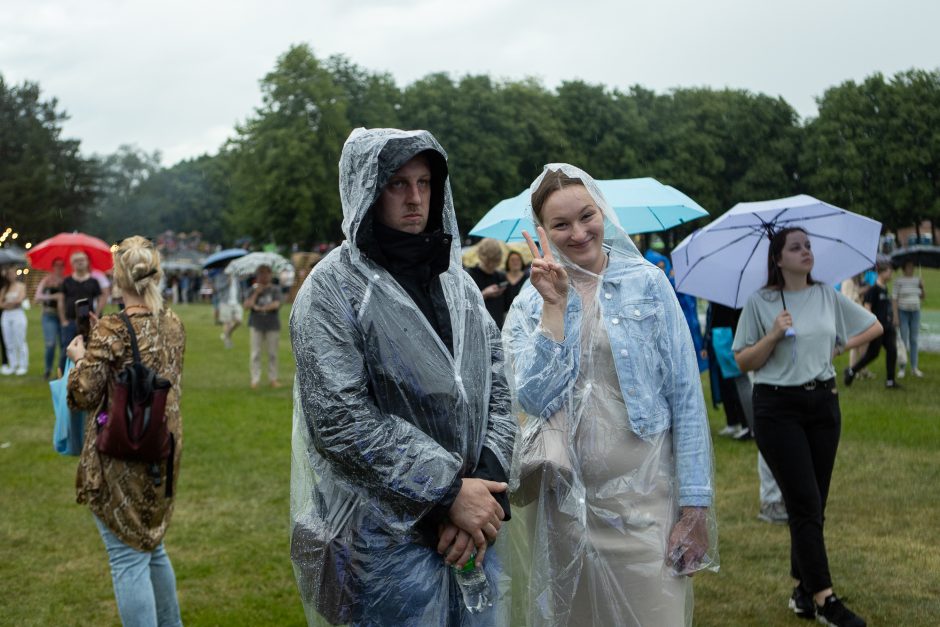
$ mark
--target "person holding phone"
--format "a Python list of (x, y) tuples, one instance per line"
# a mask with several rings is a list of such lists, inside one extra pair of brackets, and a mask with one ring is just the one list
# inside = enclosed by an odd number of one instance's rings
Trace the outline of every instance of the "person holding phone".
[(88, 255), (83, 251), (76, 251), (71, 254), (69, 259), (72, 267), (72, 273), (63, 279), (61, 288), (63, 297), (57, 301), (58, 312), (62, 333), (62, 351), (59, 367), (64, 371), (66, 352), (67, 347), (78, 333), (76, 315), (76, 301), (86, 298), (89, 308), (89, 313), (100, 313), (104, 305), (104, 297), (100, 284), (92, 275)]
[[(592, 177), (573, 165), (553, 163), (531, 184), (531, 203), (541, 250), (524, 230), (533, 258), (529, 281), (512, 304), (502, 336), (516, 414), (523, 423), (521, 442), (542, 442), (548, 452), (551, 430), (560, 431), (566, 464), (561, 472), (553, 465), (561, 456), (535, 453), (542, 469), (536, 474), (535, 499), (519, 509), (529, 527), (525, 547), (514, 552), (529, 576), (526, 605), (528, 624), (577, 625), (691, 625), (692, 613), (690, 574), (717, 566), (717, 528), (713, 512), (713, 470), (710, 433), (693, 342), (683, 312), (666, 275), (642, 257)], [(524, 457), (531, 452), (525, 448), (516, 455), (511, 483), (515, 498), (520, 492)]]
[(260, 384), (262, 365), (262, 352), (267, 355), (267, 371), (270, 387), (275, 388), (281, 387), (278, 377), (278, 357), (280, 330), (279, 310), (281, 305), (281, 295), (279, 286), (272, 284), (272, 270), (269, 266), (263, 265), (256, 270), (255, 283), (250, 293), (243, 303), (245, 308), (250, 311), (248, 325), (250, 329), (250, 384), (252, 389), (257, 389)]
[[(167, 473), (165, 463), (155, 471), (150, 463), (112, 457), (97, 450), (95, 437), (98, 417), (108, 409), (108, 394), (118, 374), (135, 359), (129, 333), (121, 316), (112, 314), (95, 319), (88, 302), (89, 338), (76, 335), (67, 348), (68, 355), (76, 364), (68, 376), (68, 401), (71, 408), (86, 411), (85, 435), (75, 482), (77, 503), (88, 505), (107, 553), (118, 612), (124, 625), (182, 626), (173, 567), (163, 543), (174, 509), (175, 495), (166, 491)], [(180, 402), (185, 333), (181, 321), (164, 303), (159, 289), (163, 275), (159, 253), (147, 239), (136, 235), (123, 240), (114, 253), (114, 279), (124, 296), (125, 308), (123, 312), (133, 329), (142, 362), (171, 383), (165, 410), (168, 427), (175, 440), (173, 476), (178, 479), (184, 443)], [(80, 298), (74, 305), (77, 317), (83, 317), (85, 307)]]

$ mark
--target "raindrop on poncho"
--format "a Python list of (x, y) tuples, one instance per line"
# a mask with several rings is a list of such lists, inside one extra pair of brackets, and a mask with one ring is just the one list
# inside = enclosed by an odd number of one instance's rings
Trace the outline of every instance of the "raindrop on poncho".
[(590, 176), (568, 164), (550, 164), (530, 188), (535, 191), (548, 171), (559, 170), (582, 181), (604, 217), (604, 249), (608, 254), (607, 266), (599, 276), (577, 266), (553, 247), (556, 260), (564, 265), (570, 279), (563, 340), (541, 327), (542, 296), (529, 283), (513, 303), (503, 330), (514, 409), (521, 426), (511, 481), (514, 520), (513, 623), (533, 625), (691, 625), (692, 611), (691, 580), (685, 575), (700, 569), (718, 569), (717, 528), (713, 511), (713, 465), (710, 435), (694, 348), (685, 318), (665, 273), (642, 258)]
[[(297, 367), (294, 391), (293, 453), (291, 487), (291, 555), (308, 622), (333, 624), (490, 625), (508, 623), (508, 560), (503, 557), (507, 527), (486, 554), (484, 564), (494, 606), (474, 615), (464, 609), (453, 571), (436, 552), (437, 530), (427, 518), (459, 477), (473, 476), (485, 446), (508, 478), (517, 425), (511, 413), (499, 332), (485, 308), (480, 293), (461, 265), (457, 224), (446, 171), (446, 154), (429, 132), (356, 129), (345, 144), (340, 162), (340, 185), (346, 241), (319, 263), (300, 289), (291, 312), (290, 331)], [(366, 253), (373, 241), (372, 208), (386, 182), (400, 167), (422, 152), (433, 167), (430, 224), (437, 222), (439, 242), (449, 248), (449, 266), (433, 280), (431, 291), (449, 319), (450, 336), (445, 343), (397, 279)]]

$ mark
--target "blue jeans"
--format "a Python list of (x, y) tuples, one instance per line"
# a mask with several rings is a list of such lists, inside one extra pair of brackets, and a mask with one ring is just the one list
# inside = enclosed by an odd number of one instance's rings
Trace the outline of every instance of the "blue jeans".
[(904, 344), (908, 351), (908, 360), (913, 370), (918, 368), (918, 342), (921, 312), (920, 310), (909, 311), (905, 310), (899, 310), (899, 319), (901, 336)]
[[(41, 320), (41, 324), (43, 333), (45, 348), (45, 368), (44, 372), (48, 375), (52, 373), (54, 362), (55, 354), (57, 346), (61, 348), (62, 336), (62, 329), (58, 315), (55, 313), (43, 312)], [(64, 350), (60, 349), (61, 353), (64, 354)]]
[(77, 334), (77, 325), (75, 320), (68, 320), (66, 324), (60, 327), (61, 343), (61, 352), (59, 362), (60, 368), (64, 373), (66, 357), (66, 350), (69, 344)]
[(139, 551), (128, 546), (115, 535), (98, 517), (94, 516), (95, 521), (107, 549), (117, 605), (123, 627), (182, 626), (176, 591), (175, 574), (162, 542), (151, 552)]

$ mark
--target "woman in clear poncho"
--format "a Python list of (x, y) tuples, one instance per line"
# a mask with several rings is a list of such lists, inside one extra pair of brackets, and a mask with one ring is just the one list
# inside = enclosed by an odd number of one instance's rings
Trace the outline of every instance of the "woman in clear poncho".
[(543, 247), (541, 255), (529, 237), (534, 256), (530, 281), (513, 304), (503, 331), (514, 403), (522, 428), (516, 449), (511, 485), (518, 546), (514, 553), (524, 564), (514, 564), (514, 593), (524, 596), (526, 617), (514, 616), (514, 622), (543, 625), (691, 625), (691, 574), (700, 569), (718, 569), (717, 530), (713, 513), (712, 460), (710, 436), (695, 354), (687, 324), (666, 275), (643, 259), (588, 173), (566, 164), (550, 164), (531, 187), (533, 215)]

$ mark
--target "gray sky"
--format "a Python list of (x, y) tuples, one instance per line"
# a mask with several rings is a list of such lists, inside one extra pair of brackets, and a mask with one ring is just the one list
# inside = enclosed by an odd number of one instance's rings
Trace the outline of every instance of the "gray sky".
[(879, 71), (888, 75), (913, 67), (932, 70), (940, 66), (940, 3), (935, 0), (856, 1), (776, 0), (582, 0), (576, 2), (501, 0), (159, 0), (0, 0), (0, 72), (8, 83), (34, 80), (71, 115), (65, 134), (81, 140), (85, 153), (111, 153), (123, 142), (162, 152), (165, 166), (205, 152), (213, 153), (260, 104), (258, 82), (292, 43), (309, 43), (319, 58), (340, 52), (367, 70), (390, 72), (401, 87), (431, 72), (482, 73), (509, 80), (535, 75), (548, 87), (575, 78), (622, 89), (637, 84), (661, 92), (673, 87), (705, 86), (741, 88), (785, 98), (803, 116), (816, 115), (815, 100), (827, 87)]

